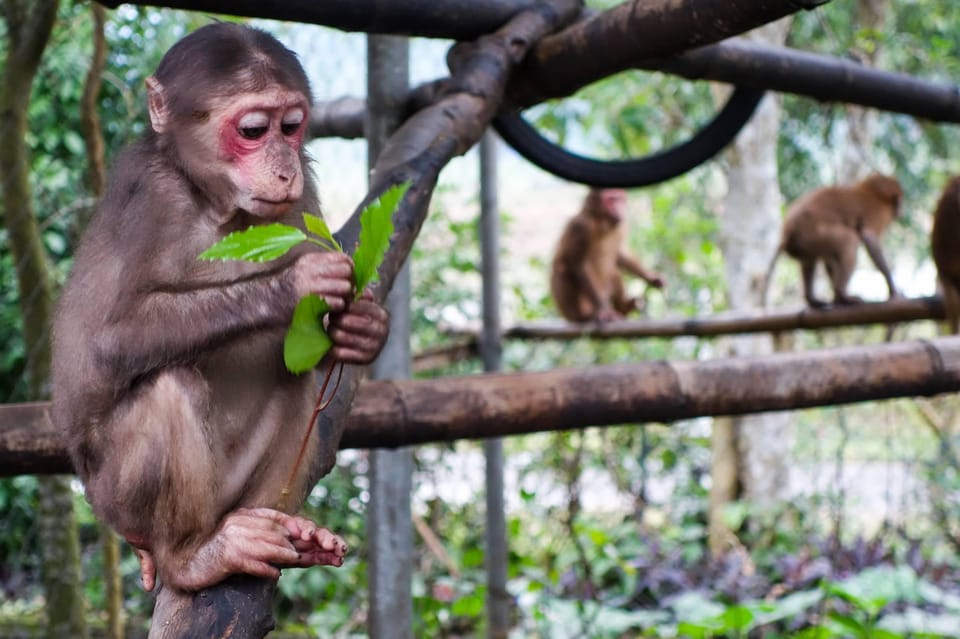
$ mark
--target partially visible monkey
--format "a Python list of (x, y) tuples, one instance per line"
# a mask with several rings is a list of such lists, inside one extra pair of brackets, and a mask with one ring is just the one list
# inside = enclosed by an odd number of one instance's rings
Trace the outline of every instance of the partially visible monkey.
[(621, 189), (594, 189), (589, 191), (579, 212), (567, 224), (560, 238), (553, 258), (551, 272), (551, 292), (558, 309), (563, 317), (572, 322), (605, 321), (620, 318), (639, 307), (638, 299), (626, 295), (621, 271), (640, 277), (653, 287), (660, 288), (665, 284), (661, 274), (645, 267), (622, 248), (624, 232), (623, 220), (626, 209), (626, 193)]
[[(147, 84), (151, 128), (117, 160), (110, 186), (77, 251), (73, 270), (60, 300), (54, 326), (53, 417), (66, 436), (71, 457), (96, 514), (117, 530), (138, 552), (144, 588), (152, 590), (158, 574), (163, 586), (188, 591), (210, 586), (237, 572), (275, 579), (281, 567), (342, 564), (346, 547), (338, 536), (308, 520), (276, 510), (310, 418), (317, 387), (314, 373), (298, 376), (286, 372), (282, 355), (284, 333), (298, 299), (311, 292), (324, 297), (332, 309), (328, 330), (334, 344), (329, 358), (360, 365), (374, 360), (387, 336), (388, 313), (368, 295), (353, 301), (352, 260), (344, 254), (300, 246), (282, 259), (261, 264), (198, 261), (198, 254), (230, 232), (276, 221), (301, 226), (301, 212), (319, 213), (318, 199), (302, 143), (312, 100), (308, 80), (294, 53), (264, 31), (229, 23), (215, 23), (199, 29), (172, 46)], [(297, 509), (318, 477), (308, 462), (294, 480), (290, 502)], [(317, 458), (318, 434), (314, 431), (305, 459)]]
[(955, 176), (948, 181), (936, 206), (931, 237), (931, 252), (937, 268), (938, 280), (942, 292), (949, 331), (954, 334), (960, 333), (960, 176)]
[(812, 308), (823, 308), (828, 304), (814, 296), (814, 273), (818, 260), (824, 263), (833, 288), (835, 305), (861, 304), (861, 299), (845, 291), (855, 267), (858, 247), (862, 242), (874, 264), (885, 278), (891, 299), (898, 295), (891, 273), (881, 249), (881, 239), (889, 224), (898, 216), (903, 191), (895, 178), (879, 174), (873, 174), (855, 184), (819, 188), (801, 197), (789, 206), (783, 224), (780, 244), (770, 263), (764, 286), (764, 298), (778, 257), (783, 251), (800, 263), (805, 301)]

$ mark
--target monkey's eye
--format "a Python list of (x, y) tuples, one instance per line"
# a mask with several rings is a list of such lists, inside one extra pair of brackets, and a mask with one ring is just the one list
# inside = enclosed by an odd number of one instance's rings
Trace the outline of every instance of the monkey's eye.
[(243, 138), (254, 140), (258, 139), (267, 133), (269, 126), (269, 115), (263, 112), (252, 112), (244, 115), (238, 123), (238, 131)]
[(294, 109), (284, 113), (281, 123), (281, 131), (283, 135), (293, 135), (299, 128), (305, 118), (304, 112), (300, 109)]

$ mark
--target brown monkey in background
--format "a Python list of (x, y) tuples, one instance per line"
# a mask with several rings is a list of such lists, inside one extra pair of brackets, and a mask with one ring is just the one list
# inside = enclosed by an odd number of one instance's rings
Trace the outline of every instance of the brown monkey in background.
[(623, 220), (626, 209), (626, 193), (619, 189), (593, 189), (589, 191), (579, 212), (567, 224), (560, 238), (553, 258), (551, 272), (551, 292), (558, 309), (563, 317), (572, 322), (605, 321), (620, 318), (639, 307), (637, 299), (626, 295), (621, 270), (639, 277), (658, 289), (665, 284), (661, 274), (646, 268), (635, 258), (622, 249), (624, 234)]
[(885, 278), (891, 299), (898, 295), (880, 244), (882, 236), (891, 222), (898, 216), (903, 191), (895, 178), (879, 174), (873, 174), (853, 185), (833, 186), (819, 188), (801, 197), (789, 206), (783, 224), (780, 244), (770, 263), (764, 287), (764, 298), (778, 257), (783, 251), (800, 263), (805, 300), (811, 308), (822, 308), (828, 304), (814, 296), (814, 273), (818, 260), (824, 263), (834, 291), (834, 304), (843, 305), (862, 303), (859, 297), (847, 294), (846, 289), (855, 267), (858, 247), (862, 242), (874, 264)]
[[(318, 199), (302, 145), (311, 103), (309, 83), (296, 55), (264, 31), (229, 23), (215, 23), (199, 29), (172, 46), (147, 84), (151, 128), (117, 160), (111, 183), (77, 250), (73, 271), (60, 300), (54, 326), (53, 417), (66, 436), (71, 457), (96, 514), (113, 527), (138, 551), (144, 588), (152, 589), (158, 574), (163, 586), (192, 591), (210, 586), (237, 572), (275, 579), (281, 567), (342, 564), (346, 547), (338, 536), (308, 520), (275, 509), (294, 463), (312, 411), (317, 385), (314, 374), (292, 375), (285, 370), (282, 354), (284, 333), (298, 299), (312, 292), (324, 297), (332, 308), (328, 332), (334, 343), (329, 358), (359, 365), (373, 361), (386, 339), (388, 313), (367, 294), (353, 302), (352, 261), (347, 255), (301, 246), (280, 260), (264, 263), (198, 261), (197, 255), (230, 232), (276, 221), (302, 226), (301, 212), (319, 213)], [(307, 462), (291, 486), (291, 504), (297, 509), (318, 477)], [(314, 431), (305, 459), (315, 458), (320, 437)]]
[(955, 176), (948, 181), (936, 206), (931, 237), (931, 252), (937, 268), (938, 280), (942, 292), (949, 331), (954, 334), (960, 333), (960, 176)]

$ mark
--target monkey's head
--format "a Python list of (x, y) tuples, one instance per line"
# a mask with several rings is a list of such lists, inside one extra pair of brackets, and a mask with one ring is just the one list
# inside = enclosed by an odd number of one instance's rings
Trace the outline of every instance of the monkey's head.
[(213, 23), (195, 31), (175, 44), (164, 56), (155, 74), (146, 80), (151, 124), (161, 148), (225, 215), (243, 211), (259, 217), (272, 218), (285, 214), (302, 195), (306, 170), (303, 143), (312, 98), (307, 77), (295, 54), (266, 32), (233, 23)]
[(864, 187), (872, 193), (875, 197), (891, 206), (894, 212), (894, 216), (898, 216), (903, 195), (902, 189), (897, 179), (893, 177), (877, 173), (874, 173), (865, 178), (862, 183)]
[(623, 221), (626, 210), (626, 192), (621, 189), (602, 189), (592, 188), (588, 194), (585, 205), (585, 211), (599, 222), (615, 227)]

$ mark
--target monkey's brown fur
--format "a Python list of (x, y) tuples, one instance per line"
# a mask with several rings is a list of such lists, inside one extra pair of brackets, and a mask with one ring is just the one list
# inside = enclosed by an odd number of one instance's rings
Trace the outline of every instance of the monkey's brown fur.
[(580, 212), (569, 221), (560, 238), (553, 258), (551, 270), (551, 292), (557, 308), (563, 317), (572, 322), (604, 321), (621, 317), (638, 308), (638, 299), (626, 295), (621, 271), (640, 277), (656, 288), (662, 287), (664, 283), (662, 275), (643, 266), (638, 260), (622, 249), (624, 230), (622, 222), (625, 206), (625, 193), (616, 189), (591, 189), (584, 201)]
[(810, 307), (819, 308), (827, 304), (814, 296), (813, 288), (815, 267), (818, 261), (824, 262), (833, 289), (835, 305), (861, 303), (861, 298), (847, 294), (846, 289), (855, 266), (858, 248), (862, 242), (875, 265), (885, 278), (891, 299), (898, 294), (879, 242), (889, 225), (898, 215), (903, 191), (895, 178), (879, 174), (873, 174), (852, 185), (840, 185), (819, 188), (799, 198), (788, 208), (783, 225), (780, 244), (771, 261), (767, 274), (765, 289), (769, 282), (778, 256), (783, 251), (798, 261), (800, 265), (805, 299)]
[(931, 236), (931, 252), (937, 268), (938, 280), (942, 292), (949, 331), (954, 334), (960, 333), (960, 175), (950, 179), (945, 186), (935, 209), (933, 226)]
[[(308, 520), (275, 510), (305, 434), (317, 386), (314, 374), (291, 375), (282, 360), (284, 330), (300, 297), (312, 292), (325, 298), (333, 308), (328, 331), (334, 344), (330, 357), (350, 363), (369, 363), (381, 347), (387, 332), (387, 313), (369, 297), (352, 302), (352, 261), (343, 254), (300, 247), (278, 261), (262, 263), (199, 261), (197, 255), (232, 231), (276, 221), (302, 226), (301, 211), (320, 214), (318, 200), (302, 145), (310, 104), (310, 88), (295, 55), (263, 31), (229, 23), (217, 23), (201, 28), (172, 47), (147, 83), (152, 128), (119, 158), (106, 193), (77, 250), (73, 270), (59, 302), (53, 334), (53, 419), (65, 434), (72, 459), (96, 514), (123, 535), (137, 550), (145, 588), (151, 589), (157, 572), (165, 586), (191, 591), (211, 585), (236, 572), (276, 578), (281, 566), (340, 565), (345, 549), (342, 540)], [(297, 509), (317, 478), (317, 466), (306, 462), (292, 485), (291, 506)], [(306, 458), (314, 458), (320, 441), (315, 429)]]

